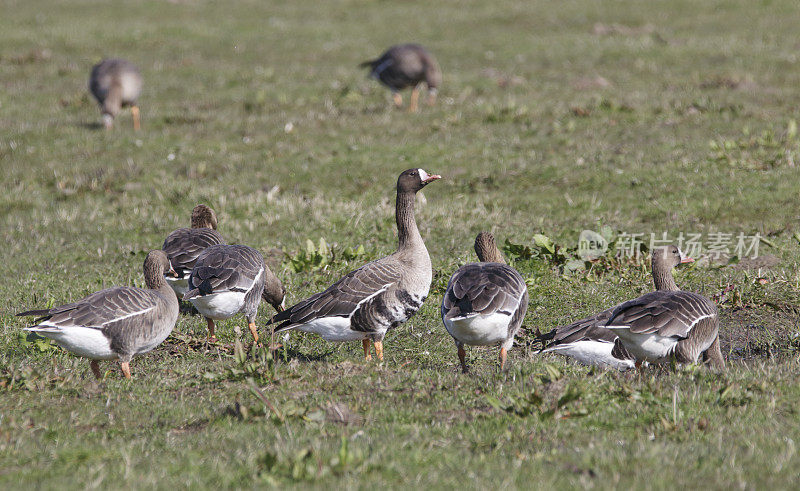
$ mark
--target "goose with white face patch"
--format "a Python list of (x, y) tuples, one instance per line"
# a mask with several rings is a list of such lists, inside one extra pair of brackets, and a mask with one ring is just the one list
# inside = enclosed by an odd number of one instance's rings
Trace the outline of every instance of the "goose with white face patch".
[(403, 44), (393, 46), (376, 59), (363, 62), (359, 66), (363, 68), (370, 67), (370, 76), (381, 82), (391, 90), (394, 102), (397, 108), (402, 107), (402, 97), (399, 92), (408, 87), (412, 87), (411, 101), (409, 108), (409, 112), (416, 112), (417, 108), (420, 88), (423, 83), (427, 86), (428, 94), (428, 103), (432, 106), (435, 102), (437, 93), (442, 81), (441, 71), (433, 55), (425, 48), (417, 44)]
[(148, 254), (143, 266), (145, 281), (148, 289), (129, 287), (115, 287), (97, 292), (79, 301), (50, 309), (26, 311), (17, 316), (39, 316), (36, 325), (25, 329), (53, 340), (56, 344), (77, 355), (91, 360), (92, 373), (100, 380), (101, 376), (98, 360), (118, 360), (125, 377), (131, 378), (129, 363), (133, 356), (148, 352), (163, 342), (173, 329), (178, 316), (178, 301), (174, 293), (166, 283), (164, 273), (171, 270), (169, 262), (163, 251), (153, 251)]
[(283, 310), (285, 291), (282, 284), (265, 263), (262, 254), (253, 248), (241, 245), (215, 245), (205, 249), (198, 257), (188, 279), (188, 290), (183, 299), (189, 301), (207, 320), (210, 341), (216, 341), (214, 321), (227, 319), (239, 313), (245, 314), (249, 329), (256, 343), (259, 339), (255, 322), (259, 305), (262, 298), (272, 305), (278, 312)]
[(134, 129), (139, 130), (140, 124), (139, 108), (136, 101), (140, 95), (142, 87), (142, 77), (138, 68), (127, 60), (119, 59), (104, 59), (92, 68), (89, 84), (90, 91), (101, 106), (104, 127), (108, 129), (112, 128), (114, 120), (123, 107), (130, 106), (132, 114)]
[(462, 371), (467, 372), (464, 345), (500, 345), (500, 370), (504, 368), (508, 351), (513, 345), (514, 337), (521, 325), (528, 306), (528, 291), (523, 277), (513, 268), (506, 265), (491, 233), (482, 232), (477, 236), (474, 247), (480, 262), (467, 264), (459, 268), (453, 275), (450, 280), (442, 301), (441, 314), (444, 326), (450, 335), (454, 338)]
[(623, 370), (627, 370), (644, 362), (659, 363), (675, 358), (682, 363), (695, 363), (700, 355), (714, 367), (725, 367), (719, 344), (718, 334), (719, 324), (716, 307), (710, 300), (698, 294), (680, 291), (674, 280), (671, 269), (680, 264), (694, 261), (682, 253), (677, 246), (671, 245), (654, 249), (652, 257), (652, 269), (655, 291), (569, 325), (557, 328), (538, 337), (543, 344), (543, 352), (551, 352), (572, 357), (584, 364), (604, 365)]
[(369, 263), (348, 274), (325, 290), (298, 303), (273, 317), (270, 323), (278, 323), (275, 333), (294, 329), (320, 335), (324, 340), (337, 342), (361, 340), (366, 360), (371, 358), (370, 342), (374, 343), (376, 354), (379, 360), (384, 359), (382, 342), (387, 330), (405, 322), (419, 309), (428, 295), (432, 278), (432, 267), (428, 253), (416, 224), (414, 210), (416, 193), (429, 183), (442, 177), (438, 175), (431, 175), (421, 169), (409, 169), (400, 174), (397, 182), (396, 215), (399, 242), (397, 251), (390, 255)]
[(162, 249), (166, 254), (177, 276), (166, 275), (166, 280), (180, 300), (188, 290), (188, 279), (199, 255), (207, 248), (214, 245), (225, 244), (225, 240), (217, 231), (217, 218), (214, 210), (204, 204), (199, 204), (192, 209), (191, 222), (191, 228), (180, 228), (170, 233), (163, 243)]

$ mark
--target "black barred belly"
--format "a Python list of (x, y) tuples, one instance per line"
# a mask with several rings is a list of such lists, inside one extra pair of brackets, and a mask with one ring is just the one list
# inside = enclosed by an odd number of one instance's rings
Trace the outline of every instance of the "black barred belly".
[(388, 329), (393, 328), (405, 322), (417, 312), (427, 296), (416, 296), (404, 290), (398, 290), (395, 296), (387, 295), (379, 295), (364, 303), (354, 314), (351, 319), (351, 329), (355, 331), (384, 334)]

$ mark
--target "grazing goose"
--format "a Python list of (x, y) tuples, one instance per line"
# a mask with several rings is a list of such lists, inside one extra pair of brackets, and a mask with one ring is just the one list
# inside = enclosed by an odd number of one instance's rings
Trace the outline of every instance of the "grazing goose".
[(262, 254), (253, 248), (241, 245), (215, 245), (205, 249), (197, 259), (188, 280), (188, 290), (183, 299), (191, 302), (194, 306), (207, 320), (210, 341), (216, 341), (214, 320), (228, 319), (239, 313), (244, 313), (248, 323), (248, 327), (256, 343), (259, 339), (255, 322), (259, 305), (262, 298), (272, 305), (278, 312), (283, 310), (285, 291), (280, 281), (265, 264)]
[(137, 100), (141, 92), (142, 84), (142, 78), (138, 68), (126, 60), (120, 59), (105, 59), (93, 67), (90, 77), (89, 87), (92, 94), (101, 106), (104, 126), (109, 130), (113, 125), (114, 119), (122, 107), (130, 106), (135, 130), (140, 130), (139, 109), (137, 105)]
[(442, 301), (441, 310), (442, 320), (448, 332), (455, 340), (462, 371), (467, 372), (464, 345), (501, 345), (500, 354), (500, 370), (504, 368), (508, 349), (512, 347), (515, 335), (521, 325), (528, 306), (528, 295), (526, 283), (520, 274), (513, 268), (506, 265), (492, 235), (482, 231), (476, 238), (474, 247), (480, 262), (468, 264), (461, 267), (454, 273), (450, 280)]
[(416, 224), (414, 210), (416, 193), (429, 183), (442, 177), (438, 175), (431, 175), (421, 169), (409, 169), (400, 174), (397, 182), (396, 209), (396, 219), (399, 243), (397, 251), (390, 255), (369, 263), (349, 273), (327, 289), (300, 302), (273, 317), (270, 323), (279, 323), (275, 332), (295, 329), (320, 335), (325, 340), (338, 342), (361, 340), (366, 360), (370, 360), (370, 340), (374, 343), (376, 354), (379, 360), (383, 360), (383, 350), (382, 341), (388, 329), (398, 326), (408, 320), (421, 306), (428, 295), (432, 278), (432, 267), (428, 253)]
[(192, 209), (191, 222), (191, 228), (180, 228), (170, 233), (163, 243), (162, 249), (166, 254), (176, 274), (175, 278), (167, 275), (166, 279), (180, 300), (188, 290), (188, 279), (197, 259), (202, 252), (208, 247), (225, 243), (223, 237), (216, 231), (217, 225), (217, 218), (213, 209), (200, 203)]
[[(604, 327), (616, 306), (592, 316), (554, 329), (538, 338), (543, 344), (543, 352), (550, 352), (569, 356), (586, 365), (606, 366), (623, 371), (634, 368), (635, 358), (618, 345), (613, 355), (617, 335)], [(692, 262), (693, 258), (686, 257), (675, 245), (657, 248), (653, 250), (651, 263), (654, 286), (656, 290), (679, 291), (672, 275), (672, 269), (682, 263)]]
[(393, 46), (376, 59), (363, 62), (359, 66), (363, 68), (370, 67), (370, 76), (380, 81), (392, 91), (394, 102), (398, 108), (402, 106), (402, 97), (399, 92), (408, 87), (413, 87), (409, 110), (416, 113), (419, 95), (420, 85), (424, 82), (428, 89), (428, 101), (430, 105), (434, 104), (438, 90), (442, 80), (441, 72), (435, 59), (428, 50), (417, 44), (402, 44)]
[(678, 247), (673, 245), (654, 249), (652, 264), (655, 291), (590, 317), (541, 336), (542, 340), (554, 340), (543, 350), (569, 355), (586, 364), (605, 364), (622, 369), (630, 368), (632, 361), (637, 367), (641, 362), (660, 363), (674, 356), (683, 363), (695, 363), (701, 353), (714, 367), (724, 367), (718, 339), (718, 321), (716, 308), (712, 302), (698, 294), (680, 291), (674, 280), (671, 269), (679, 264), (694, 261), (682, 254)]
[(133, 356), (148, 352), (163, 342), (173, 329), (177, 319), (179, 308), (177, 298), (164, 279), (164, 272), (172, 270), (164, 252), (156, 249), (147, 255), (143, 268), (147, 289), (131, 287), (115, 287), (97, 292), (79, 301), (50, 309), (26, 311), (17, 316), (38, 316), (37, 325), (25, 329), (54, 340), (57, 344), (76, 355), (91, 359), (91, 369), (96, 378), (102, 378), (97, 360), (118, 360), (125, 378), (131, 378), (129, 364)]

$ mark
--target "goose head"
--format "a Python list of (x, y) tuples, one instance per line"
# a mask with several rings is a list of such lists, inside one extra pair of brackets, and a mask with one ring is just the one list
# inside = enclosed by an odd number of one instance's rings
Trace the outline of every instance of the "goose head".
[(480, 232), (477, 236), (475, 240), (474, 248), (478, 257), (481, 262), (491, 262), (504, 263), (503, 257), (498, 248), (494, 236), (488, 232)]
[(441, 179), (441, 175), (430, 174), (420, 168), (416, 168), (414, 169), (409, 169), (401, 173), (398, 179), (397, 186), (398, 193), (416, 193), (428, 184), (436, 180)]
[(151, 289), (157, 289), (166, 284), (164, 278), (165, 274), (172, 276), (177, 276), (170, 262), (165, 253), (161, 250), (154, 250), (149, 252), (145, 259), (143, 266), (143, 270), (146, 286)]
[(210, 228), (216, 230), (217, 228), (217, 218), (214, 210), (207, 206), (199, 203), (192, 211), (191, 222), (191, 228)]

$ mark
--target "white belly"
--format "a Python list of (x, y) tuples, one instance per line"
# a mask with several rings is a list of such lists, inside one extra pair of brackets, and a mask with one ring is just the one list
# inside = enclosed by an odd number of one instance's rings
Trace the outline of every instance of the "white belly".
[(659, 363), (668, 360), (671, 356), (678, 341), (678, 339), (670, 337), (665, 337), (654, 333), (640, 334), (631, 333), (629, 327), (608, 327), (616, 333), (626, 349), (638, 360), (647, 361), (651, 363)]
[(481, 346), (498, 344), (504, 341), (508, 338), (508, 328), (511, 318), (509, 315), (497, 313), (486, 315), (476, 315), (464, 318), (444, 320), (444, 323), (447, 330), (457, 341), (469, 345), (476, 345)]
[(167, 284), (175, 291), (178, 296), (181, 300), (185, 294), (188, 290), (188, 276), (184, 278), (165, 277)]
[(317, 334), (327, 341), (342, 342), (366, 339), (370, 337), (370, 333), (350, 330), (350, 319), (346, 317), (322, 317), (296, 327), (296, 329), (306, 332)]
[(75, 326), (69, 327), (60, 327), (55, 330), (51, 329), (47, 330), (40, 330), (33, 328), (27, 329), (43, 336), (52, 339), (55, 343), (76, 355), (95, 360), (105, 360), (116, 359), (119, 357), (111, 350), (110, 341), (99, 329)]
[(614, 343), (585, 340), (584, 340), (552, 347), (543, 351), (568, 356), (585, 365), (606, 366), (624, 371), (634, 367), (634, 362), (631, 360), (621, 360), (613, 357), (611, 353), (614, 347)]
[(200, 313), (206, 317), (216, 320), (220, 320), (227, 319), (239, 313), (244, 305), (245, 292), (222, 292), (214, 294), (191, 298), (190, 301)]
[(122, 98), (124, 102), (128, 102), (137, 98), (141, 90), (141, 80), (132, 74), (126, 72), (120, 77), (120, 81), (122, 89)]

